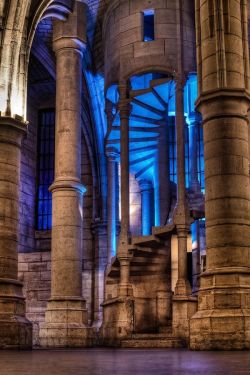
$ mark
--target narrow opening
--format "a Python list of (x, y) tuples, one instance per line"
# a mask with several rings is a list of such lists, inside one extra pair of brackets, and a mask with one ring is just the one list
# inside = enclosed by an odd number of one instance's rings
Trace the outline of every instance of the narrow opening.
[(55, 109), (47, 109), (39, 111), (38, 138), (38, 154), (37, 177), (37, 222), (36, 224), (37, 230), (50, 230), (52, 226), (52, 196), (49, 187), (52, 183), (54, 178), (54, 148), (55, 140), (54, 142), (55, 124)]
[(155, 37), (154, 34), (154, 10), (150, 9), (148, 9), (143, 12), (143, 39), (146, 43), (148, 41), (153, 41)]

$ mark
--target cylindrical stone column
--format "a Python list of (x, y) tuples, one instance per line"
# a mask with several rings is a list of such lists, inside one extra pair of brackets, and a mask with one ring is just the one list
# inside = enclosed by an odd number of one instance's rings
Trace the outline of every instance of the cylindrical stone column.
[(151, 233), (152, 224), (151, 211), (152, 213), (151, 201), (152, 183), (149, 181), (145, 180), (141, 180), (139, 181), (139, 185), (141, 192), (141, 219), (142, 235), (150, 235)]
[(159, 134), (157, 155), (154, 187), (155, 191), (155, 205), (156, 209), (155, 218), (155, 226), (162, 226), (166, 225), (169, 213), (170, 207), (170, 203), (171, 193), (170, 189), (169, 166), (168, 143), (168, 114), (166, 110), (166, 120), (161, 123), (159, 130)]
[(127, 87), (126, 83), (121, 82), (119, 86), (120, 95), (120, 99), (119, 106), (121, 135), (120, 140), (120, 153), (121, 175), (121, 223), (120, 244), (125, 246), (129, 243), (130, 233), (130, 208), (129, 167), (129, 127), (130, 105), (129, 101), (127, 98)]
[(189, 186), (192, 192), (199, 192), (200, 188), (200, 186), (198, 178), (198, 149), (197, 144), (198, 138), (199, 124), (195, 115), (194, 113), (194, 115), (189, 117), (189, 124), (188, 128), (189, 132), (189, 159), (190, 163), (189, 172)]
[(108, 238), (107, 236), (108, 263), (110, 263), (112, 258), (116, 255), (116, 248), (117, 226), (117, 214), (118, 210), (117, 208), (118, 204), (117, 189), (117, 185), (118, 167), (117, 160), (118, 154), (115, 149), (107, 149), (107, 156), (108, 162), (107, 160), (108, 178), (108, 198), (107, 209), (108, 221), (107, 226)]
[(198, 311), (191, 320), (191, 349), (237, 349), (250, 348), (250, 207), (249, 160), (248, 126), (247, 113), (250, 105), (249, 90), (249, 73), (247, 0), (240, 1), (214, 2), (196, 0), (197, 51), (199, 70), (200, 89), (198, 103), (198, 110), (202, 113), (204, 133), (204, 145), (206, 192), (205, 208), (206, 212), (206, 244), (207, 248), (206, 271), (201, 276), (201, 284), (199, 295)]
[(52, 298), (63, 297), (82, 297), (81, 279), (82, 259), (81, 243), (82, 239), (82, 195), (85, 190), (80, 181), (81, 171), (81, 98), (82, 87), (81, 85), (82, 79), (82, 55), (84, 44), (80, 39), (75, 39), (60, 35), (61, 22), (55, 22), (54, 29), (54, 50), (56, 54), (57, 75), (56, 100), (56, 122), (55, 145), (55, 179), (53, 184), (50, 188), (52, 192), (53, 216), (52, 227), (52, 288), (51, 290)]
[(192, 247), (192, 293), (196, 295), (199, 289), (199, 282), (201, 269), (200, 248), (200, 221), (196, 220), (191, 226)]
[(76, 2), (74, 11), (66, 22), (60, 21), (54, 21), (53, 45), (56, 56), (56, 71), (57, 75), (56, 98), (55, 166), (55, 180), (50, 188), (52, 192), (52, 247), (51, 266), (52, 270), (51, 281), (51, 298), (48, 304), (45, 319), (46, 323), (40, 333), (42, 345), (47, 346), (84, 346), (88, 345), (87, 335), (85, 327), (87, 320), (85, 302), (82, 296), (82, 199), (85, 189), (81, 182), (81, 106), (82, 84), (82, 59), (85, 43), (83, 23), (85, 11), (84, 4)]
[(20, 178), (21, 142), (27, 130), (27, 124), (10, 117), (0, 117), (0, 218), (0, 349), (7, 348), (18, 348), (23, 349), (31, 348), (32, 344), (32, 325), (25, 317), (25, 300), (22, 293), (22, 283), (18, 281), (18, 252), (19, 230), (19, 202)]
[(129, 173), (129, 126), (130, 104), (127, 92), (127, 83), (122, 81), (119, 85), (120, 99), (119, 105), (121, 134), (120, 141), (120, 152), (121, 174), (121, 227), (118, 250), (118, 258), (120, 262), (120, 283), (118, 293), (118, 295), (124, 297), (132, 295), (132, 287), (129, 281), (130, 269), (130, 256), (129, 252), (130, 236), (130, 196)]
[(190, 223), (188, 204), (186, 199), (185, 176), (185, 125), (184, 110), (183, 95), (184, 85), (181, 79), (176, 80), (176, 132), (177, 154), (177, 201), (174, 218), (177, 229), (178, 245), (178, 278), (175, 290), (175, 295), (180, 295), (187, 296), (191, 294), (191, 288), (187, 276), (187, 237), (189, 229), (189, 221)]

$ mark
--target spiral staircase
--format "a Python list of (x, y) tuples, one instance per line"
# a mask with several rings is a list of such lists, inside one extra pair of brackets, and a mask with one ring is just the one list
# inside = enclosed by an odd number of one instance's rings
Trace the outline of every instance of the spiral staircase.
[[(130, 160), (130, 172), (134, 174), (137, 180), (144, 179), (151, 181), (154, 185), (154, 179), (156, 172), (156, 162), (159, 140), (160, 128), (166, 126), (169, 115), (174, 114), (175, 101), (174, 92), (174, 83), (172, 79), (168, 78), (160, 78), (158, 79), (153, 79), (144, 84), (145, 88), (139, 89), (133, 89), (130, 91), (131, 107), (131, 111), (129, 125), (129, 138)], [(112, 126), (108, 130), (106, 141), (106, 147), (115, 149), (120, 153), (120, 121), (118, 110), (114, 115)], [(118, 96), (116, 100), (110, 96), (110, 98), (114, 105), (117, 104)]]

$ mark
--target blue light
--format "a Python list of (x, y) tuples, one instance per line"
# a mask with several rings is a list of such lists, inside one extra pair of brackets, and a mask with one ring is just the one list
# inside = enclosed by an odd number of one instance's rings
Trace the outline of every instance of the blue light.
[(148, 9), (143, 12), (143, 39), (145, 42), (152, 41), (153, 41), (155, 37), (154, 32), (154, 10), (150, 9)]
[(184, 109), (185, 115), (187, 118), (187, 123), (189, 118), (189, 117), (195, 113), (195, 101), (197, 100), (198, 94), (198, 85), (197, 74), (195, 73), (190, 73), (184, 89)]
[(150, 235), (151, 233), (152, 221), (151, 216), (152, 208), (151, 210), (152, 203), (151, 205), (152, 200), (151, 195), (151, 185), (152, 184), (147, 181), (142, 180), (139, 184), (140, 184), (141, 192), (141, 213), (142, 231), (142, 235)]
[(106, 99), (107, 99), (114, 104), (117, 104), (119, 100), (119, 96), (118, 85), (116, 84), (112, 85), (111, 85), (108, 89), (106, 93)]
[[(166, 125), (168, 132), (169, 166), (170, 180), (177, 185), (177, 172), (176, 123), (176, 86), (174, 81), (168, 75), (160, 73), (146, 73), (130, 77), (130, 84), (131, 88), (130, 95), (131, 112), (129, 121), (130, 157), (130, 172), (134, 174), (137, 179), (144, 179), (151, 182), (154, 190), (154, 203), (149, 203), (149, 199), (142, 196), (142, 231), (143, 235), (149, 234), (149, 226), (153, 224), (157, 226), (160, 225), (160, 203), (159, 198), (160, 194), (159, 167), (158, 153), (160, 134), (160, 127)], [(197, 75), (192, 73), (188, 78), (187, 82), (184, 89), (184, 114), (186, 122), (185, 127), (185, 164), (186, 176), (185, 174), (186, 187), (189, 187), (189, 138), (188, 125), (195, 114), (195, 102), (197, 95)], [(115, 115), (111, 130), (107, 138), (107, 143), (109, 146), (113, 145), (119, 152), (120, 148), (120, 120), (118, 111)], [(199, 144), (198, 173), (202, 186), (204, 179), (204, 165), (202, 136), (200, 133)], [(116, 106), (118, 102), (117, 89), (117, 85), (112, 85), (107, 91), (107, 98)]]
[(166, 78), (167, 76), (166, 74), (158, 73), (147, 73), (145, 74), (137, 75), (133, 76), (130, 78), (130, 82), (132, 90), (141, 90), (145, 89), (150, 88), (151, 81), (154, 80)]

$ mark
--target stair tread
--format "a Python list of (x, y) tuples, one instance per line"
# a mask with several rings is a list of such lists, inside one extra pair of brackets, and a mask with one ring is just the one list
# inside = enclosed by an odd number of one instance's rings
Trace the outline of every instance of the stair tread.
[(153, 234), (158, 237), (163, 238), (167, 238), (172, 234), (175, 229), (175, 225), (173, 225), (167, 224), (169, 225), (158, 227), (153, 227), (152, 230)]
[(145, 247), (143, 246), (155, 248), (156, 247), (163, 246), (163, 244), (160, 239), (154, 236), (155, 235), (150, 235), (148, 236), (140, 236), (132, 238), (132, 243), (135, 245)]

